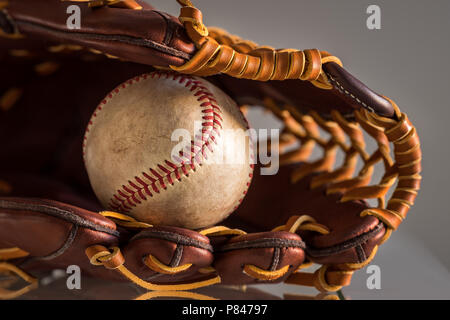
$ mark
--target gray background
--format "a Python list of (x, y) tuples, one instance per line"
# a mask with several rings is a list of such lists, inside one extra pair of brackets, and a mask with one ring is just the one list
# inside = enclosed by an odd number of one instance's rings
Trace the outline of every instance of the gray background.
[[(343, 291), (354, 299), (365, 298), (450, 298), (450, 255), (448, 246), (450, 241), (449, 190), (449, 133), (450, 108), (447, 95), (450, 90), (448, 76), (450, 69), (449, 54), (450, 0), (418, 1), (385, 1), (337, 0), (294, 1), (244, 0), (236, 1), (194, 0), (194, 4), (203, 11), (205, 24), (218, 26), (242, 37), (262, 44), (280, 48), (317, 48), (328, 51), (342, 59), (346, 69), (374, 90), (393, 99), (417, 127), (421, 139), (424, 156), (422, 189), (406, 220), (388, 242), (382, 246), (373, 262), (381, 268), (381, 290), (368, 290), (366, 286), (367, 273), (363, 270), (356, 273), (351, 286)], [(366, 26), (366, 8), (373, 3), (381, 7), (381, 30), (368, 30)], [(179, 5), (173, 0), (151, 0), (150, 3), (160, 10), (179, 16)], [(266, 286), (272, 293), (299, 292), (299, 288), (283, 285)], [(262, 121), (260, 114), (249, 120), (255, 122)]]

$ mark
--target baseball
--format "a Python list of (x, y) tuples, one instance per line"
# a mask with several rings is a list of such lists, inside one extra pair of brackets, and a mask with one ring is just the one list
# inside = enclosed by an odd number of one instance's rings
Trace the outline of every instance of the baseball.
[(97, 197), (105, 208), (127, 214), (141, 221), (157, 225), (168, 225), (196, 229), (211, 226), (223, 220), (237, 208), (245, 196), (253, 175), (253, 151), (247, 121), (235, 102), (221, 90), (202, 78), (162, 71), (158, 71), (128, 80), (107, 95), (94, 112), (86, 129), (83, 146), (83, 157), (92, 187)]

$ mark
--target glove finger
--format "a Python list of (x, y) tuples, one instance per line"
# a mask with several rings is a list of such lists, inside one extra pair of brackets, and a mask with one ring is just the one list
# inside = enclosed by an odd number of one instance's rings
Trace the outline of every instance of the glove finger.
[(162, 283), (179, 282), (189, 278), (190, 283), (198, 279), (205, 278), (205, 273), (200, 272), (202, 269), (211, 265), (213, 260), (212, 247), (208, 238), (194, 231), (182, 228), (161, 226), (156, 226), (151, 228), (141, 231), (129, 240), (129, 244), (123, 249), (123, 254), (125, 258), (125, 265), (129, 270), (138, 275), (142, 279), (154, 283)]
[(264, 232), (260, 233), (247, 234), (234, 237), (225, 243), (215, 248), (215, 254), (214, 267), (220, 276), (223, 284), (241, 284), (264, 283), (280, 282), (284, 280), (302, 264), (305, 256), (304, 251), (305, 245), (299, 236), (293, 233), (285, 232)]
[(86, 256), (85, 251), (87, 247), (101, 243), (106, 246), (118, 246), (120, 234), (117, 230), (115, 223), (96, 213), (54, 201), (47, 200), (16, 198), (0, 198), (0, 234), (2, 234), (2, 249), (8, 249), (17, 248), (23, 251), (22, 259), (9, 259), (7, 255), (5, 259), (24, 270), (49, 270), (57, 268), (65, 269), (71, 265), (76, 265), (89, 274), (96, 274), (96, 269), (90, 263)]

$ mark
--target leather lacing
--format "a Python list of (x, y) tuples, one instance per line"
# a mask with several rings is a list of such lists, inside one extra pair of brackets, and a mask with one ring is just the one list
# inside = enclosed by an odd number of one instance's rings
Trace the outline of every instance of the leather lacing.
[(331, 89), (332, 87), (322, 69), (322, 63), (334, 62), (342, 66), (342, 62), (336, 57), (325, 51), (320, 51), (316, 49), (301, 50), (291, 49), (277, 49), (267, 46), (257, 46), (254, 42), (243, 40), (236, 36), (230, 35), (218, 28), (206, 28), (203, 23), (201, 11), (193, 6), (189, 0), (177, 0), (182, 6), (180, 13), (179, 20), (183, 23), (187, 33), (198, 49), (194, 57), (182, 66), (170, 66), (173, 70), (183, 73), (205, 76), (222, 73), (238, 78), (250, 79), (260, 81), (295, 79), (307, 80), (316, 86), (323, 89)]
[[(303, 115), (290, 105), (278, 105), (268, 97), (263, 104), (283, 121), (285, 126), (280, 138), (280, 165), (301, 161), (306, 163), (292, 174), (292, 184), (313, 172), (322, 172), (312, 179), (310, 188), (326, 186), (327, 194), (342, 192), (341, 202), (365, 199), (378, 199), (378, 206), (361, 211), (360, 216), (373, 215), (384, 223), (387, 230), (381, 242), (385, 242), (405, 218), (416, 197), (420, 187), (421, 153), (419, 138), (414, 127), (393, 101), (388, 98), (395, 111), (395, 119), (383, 117), (364, 109), (353, 111), (355, 121), (350, 121), (336, 110), (331, 110), (331, 119), (324, 119), (315, 110)], [(272, 80), (299, 79), (307, 81), (322, 89), (334, 88), (321, 68), (324, 63), (333, 62), (342, 65), (339, 59), (326, 52), (314, 49), (301, 51), (292, 49), (277, 50), (269, 47), (261, 47), (252, 42), (228, 34), (221, 29), (207, 28), (203, 25), (201, 12), (187, 0), (177, 0), (182, 6), (180, 19), (198, 50), (194, 57), (182, 66), (170, 66), (175, 71), (202, 76), (224, 73), (234, 77), (263, 81)], [(158, 285), (144, 281), (129, 271), (124, 265), (124, 259), (118, 247), (108, 248), (98, 245), (87, 248), (86, 253), (92, 264), (116, 270), (131, 281), (144, 288), (151, 290), (144, 298), (149, 298), (168, 295), (195, 298), (206, 298), (182, 291), (220, 283), (221, 279), (213, 267), (203, 268), (198, 272), (212, 276), (206, 280), (186, 284)], [(370, 263), (377, 251), (377, 245), (365, 262), (328, 265), (324, 265), (312, 274), (301, 271), (312, 265), (311, 261), (306, 262), (286, 279), (284, 283), (312, 286), (323, 292), (335, 291), (349, 284), (353, 271), (361, 268)], [(22, 294), (37, 286), (37, 280), (6, 261), (29, 255), (18, 248), (0, 250), (0, 272), (16, 274), (31, 285), (15, 292), (0, 290), (0, 297), (12, 298)], [(313, 218), (304, 215), (291, 217), (285, 225), (277, 227), (274, 231), (296, 232), (302, 230), (311, 230), (326, 235), (329, 231), (327, 227), (317, 223)], [(242, 272), (250, 277), (260, 280), (275, 280), (285, 276), (289, 268), (270, 271), (251, 265), (244, 265)], [(159, 273), (176, 274), (188, 270), (192, 265), (188, 264), (176, 267), (166, 265), (150, 254), (144, 261), (147, 267)], [(106, 216), (112, 218), (123, 226), (137, 228), (151, 228), (152, 226), (121, 214), (112, 212), (102, 212)], [(217, 226), (199, 232), (209, 237), (226, 235), (231, 237), (246, 234), (241, 230)], [(92, 7), (106, 5), (136, 9), (140, 6), (133, 1), (98, 0), (77, 0), (89, 3)], [(20, 97), (21, 89), (11, 88), (0, 99), (0, 107), (6, 112)], [(375, 164), (383, 163), (385, 172), (378, 184), (370, 185)], [(363, 130), (377, 142), (377, 149), (372, 153), (366, 151)], [(315, 161), (307, 161), (316, 145), (323, 150), (323, 157)], [(343, 164), (335, 169), (336, 155), (339, 149), (345, 154)], [(45, 65), (35, 70), (39, 73), (54, 72), (57, 66)], [(299, 141), (301, 146), (287, 153), (283, 150)], [(389, 200), (385, 200), (387, 192), (396, 185)], [(319, 128), (328, 133), (329, 139), (322, 138)], [(69, 46), (63, 45), (58, 51), (73, 50)], [(358, 161), (363, 161), (363, 167), (356, 172)], [(390, 145), (394, 145), (392, 158)], [(81, 47), (73, 46), (77, 51)]]
[[(363, 210), (359, 216), (373, 215), (385, 224), (387, 230), (380, 244), (384, 243), (405, 218), (409, 209), (413, 204), (420, 186), (421, 157), (420, 142), (415, 128), (392, 100), (388, 99), (394, 108), (397, 120), (385, 118), (363, 109), (354, 111), (355, 122), (351, 122), (335, 110), (331, 110), (331, 120), (326, 120), (315, 111), (311, 111), (307, 114), (301, 114), (292, 106), (287, 105), (279, 106), (270, 99), (265, 99), (265, 106), (286, 124), (280, 136), (280, 165), (298, 162), (306, 163), (294, 171), (291, 178), (293, 184), (314, 172), (322, 172), (311, 179), (311, 190), (325, 185), (327, 194), (342, 193), (341, 202), (369, 199), (377, 199), (378, 207)], [(378, 246), (376, 246), (364, 262), (323, 266), (313, 274), (297, 272), (289, 276), (285, 283), (314, 286), (321, 291), (335, 291), (349, 284), (353, 271), (366, 266), (375, 256)], [(370, 185), (375, 165), (380, 162), (383, 164), (385, 173), (377, 184)], [(363, 130), (377, 142), (377, 149), (371, 153), (366, 152)], [(316, 145), (323, 150), (323, 156), (318, 160), (310, 162), (309, 159)], [(343, 163), (336, 167), (336, 156), (339, 149), (344, 153)], [(283, 150), (299, 141), (301, 147), (283, 154)], [(395, 185), (391, 198), (386, 202), (385, 198), (389, 191)], [(319, 128), (328, 134), (328, 139), (322, 138)], [(356, 172), (358, 161), (362, 161), (363, 167)], [(390, 144), (393, 144), (393, 157), (391, 157)], [(323, 234), (325, 230), (315, 230)]]
[[(11, 281), (4, 280), (0, 282), (0, 299), (13, 299), (21, 296), (37, 288), (38, 286), (38, 279), (34, 277), (12, 264), (7, 261), (10, 260), (22, 258), (29, 256), (29, 254), (19, 248), (16, 247), (12, 248), (0, 249), (0, 275), (4, 275), (8, 277), (5, 279), (11, 279)], [(18, 279), (22, 279), (28, 284), (21, 288), (16, 290), (8, 289), (12, 287), (16, 283)]]

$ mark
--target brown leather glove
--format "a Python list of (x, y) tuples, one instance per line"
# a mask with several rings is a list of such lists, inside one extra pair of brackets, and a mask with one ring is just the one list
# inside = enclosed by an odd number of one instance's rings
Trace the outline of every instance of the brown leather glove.
[[(314, 286), (322, 291), (334, 291), (349, 284), (353, 271), (362, 268), (372, 260), (378, 248), (402, 222), (413, 203), (420, 185), (421, 150), (416, 130), (392, 100), (375, 93), (343, 69), (339, 59), (324, 51), (312, 50), (275, 49), (250, 42), (203, 25), (201, 12), (185, 0), (178, 19), (138, 1), (109, 1), (9, 0), (0, 3), (0, 143), (0, 270), (19, 275), (35, 286), (34, 271), (78, 265), (87, 274), (108, 279), (131, 281), (150, 290), (187, 290), (217, 283), (240, 284), (283, 282)], [(280, 136), (280, 170), (276, 175), (262, 176), (257, 167), (248, 193), (239, 209), (219, 226), (202, 230), (190, 230), (168, 226), (150, 226), (118, 213), (107, 211), (100, 206), (91, 189), (83, 163), (81, 151), (84, 130), (94, 109), (107, 93), (123, 81), (156, 69), (171, 69), (176, 72), (206, 77), (243, 106), (263, 105), (286, 124)], [(74, 4), (81, 8), (81, 29), (67, 29), (67, 6)], [(385, 171), (379, 181), (372, 179), (376, 163), (381, 163)], [(376, 151), (366, 150), (363, 132), (376, 142)], [(315, 273), (305, 273), (300, 270), (314, 263), (322, 265)], [(324, 151), (322, 157), (313, 161), (309, 159), (314, 147)], [(13, 297), (26, 291), (29, 287), (18, 292), (2, 291), (3, 297)], [(345, 155), (341, 165), (335, 163), (337, 151)], [(378, 199), (378, 206), (371, 206), (366, 199)]]

